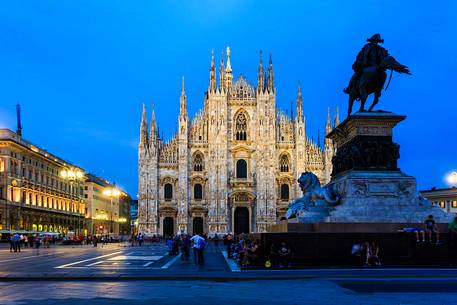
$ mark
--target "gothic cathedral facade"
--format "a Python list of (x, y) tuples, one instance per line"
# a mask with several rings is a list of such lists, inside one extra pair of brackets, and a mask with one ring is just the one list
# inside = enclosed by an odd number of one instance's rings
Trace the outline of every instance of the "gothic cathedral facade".
[[(265, 232), (268, 225), (275, 223), (284, 217), (289, 201), (302, 195), (296, 180), (302, 172), (313, 171), (323, 183), (328, 183), (332, 169), (331, 160), (335, 149), (329, 139), (325, 139), (323, 147), (308, 138), (306, 134), (302, 95), (298, 87), (295, 117), (287, 115), (276, 107), (276, 93), (271, 53), (267, 70), (263, 65), (261, 52), (256, 87), (252, 86), (243, 76), (233, 81), (229, 47), (226, 49), (226, 64), (222, 55), (217, 81), (213, 51), (209, 75), (209, 86), (205, 96), (203, 109), (191, 121), (188, 116), (186, 96), (183, 79), (177, 132), (168, 142), (159, 137), (153, 108), (149, 131), (144, 105), (140, 128), (139, 157), (138, 169), (139, 179), (139, 189), (138, 193), (139, 207), (138, 230), (147, 235), (159, 234), (167, 236), (181, 232), (210, 234)], [(332, 129), (329, 110), (326, 126), (326, 134)], [(338, 124), (339, 119), (336, 113), (334, 124)]]

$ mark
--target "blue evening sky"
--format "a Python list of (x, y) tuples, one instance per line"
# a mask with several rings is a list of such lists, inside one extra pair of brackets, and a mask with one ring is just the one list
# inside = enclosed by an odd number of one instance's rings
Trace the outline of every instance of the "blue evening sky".
[(51, 152), (107, 179), (112, 180), (135, 196), (137, 192), (137, 149), (142, 102), (149, 107), (154, 101), (161, 132), (169, 139), (175, 129), (179, 106), (181, 76), (185, 75), (189, 112), (193, 116), (202, 106), (204, 93), (207, 88), (211, 49), (215, 50), (217, 63), (222, 49), (230, 45), (234, 77), (242, 74), (255, 84), (259, 50), (264, 49), (264, 64), (270, 49), (273, 53), (278, 106), (289, 112), (290, 101), (295, 101), (298, 79), (302, 84), (308, 135), (316, 139), (318, 129), (323, 130), (329, 105), (333, 109), (338, 105), (344, 118), (348, 100), (342, 91), (351, 75), (351, 64), (368, 37), (379, 31), (385, 40), (384, 46), (401, 62), (409, 66), (414, 76), (394, 75), (390, 88), (384, 93), (378, 108), (409, 116), (395, 130), (394, 138), (401, 146), (400, 167), (407, 173), (417, 177), (420, 189), (446, 185), (443, 178), (449, 171), (457, 169), (456, 75), (457, 71), (457, 6), (455, 1), (239, 1), (56, 1), (1, 1), (0, 6), (0, 127), (15, 129), (15, 104), (20, 101), (23, 111), (24, 137)]

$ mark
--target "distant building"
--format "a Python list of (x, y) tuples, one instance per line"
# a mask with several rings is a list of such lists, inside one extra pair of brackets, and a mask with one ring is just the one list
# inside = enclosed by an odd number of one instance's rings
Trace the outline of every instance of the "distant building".
[[(187, 114), (187, 99), (183, 81), (180, 99), (177, 131), (171, 139), (165, 141), (159, 137), (154, 110), (149, 129), (144, 108), (140, 128), (139, 159), (139, 231), (148, 234), (172, 235), (178, 232), (221, 234), (229, 232), (240, 233), (265, 232), (268, 225), (275, 223), (285, 215), (289, 202), (294, 198), (302, 195), (296, 181), (302, 172), (310, 171), (316, 174), (322, 183), (327, 183), (330, 179), (334, 149), (331, 140), (325, 138), (324, 145), (311, 139), (305, 125), (305, 110), (299, 85), (298, 87), (295, 113), (286, 114), (278, 108), (271, 53), (268, 66), (264, 67), (261, 55), (254, 87), (243, 75), (234, 80), (230, 58), (230, 49), (227, 48), (225, 64), (223, 53), (219, 69), (219, 83), (216, 82), (217, 73), (213, 54), (209, 71), (209, 83), (204, 96), (203, 109), (192, 120)], [(326, 134), (332, 130), (334, 124), (339, 124), (338, 114), (332, 123), (329, 109), (325, 130)]]
[(111, 183), (100, 177), (88, 174), (84, 189), (84, 198), (87, 208), (86, 216), (88, 227), (88, 233), (92, 235), (111, 235), (118, 236), (119, 234), (120, 212), (119, 205), (121, 193), (114, 184)]
[(119, 234), (122, 235), (126, 236), (130, 236), (131, 232), (131, 219), (130, 212), (131, 204), (132, 200), (129, 194), (126, 193), (121, 191), (121, 193), (119, 199)]
[(25, 140), (21, 136), (20, 127), (16, 133), (8, 129), (0, 129), (0, 229), (7, 230), (21, 230), (47, 232), (59, 232), (65, 234), (72, 232), (76, 234), (85, 234), (85, 220), (84, 216), (85, 208), (83, 197), (84, 180), (85, 178), (83, 169), (68, 162)]
[(132, 231), (136, 231), (138, 216), (138, 200), (132, 200), (131, 202), (130, 209), (131, 223)]
[(420, 192), (422, 196), (426, 198), (434, 204), (439, 206), (447, 212), (455, 213), (457, 214), (457, 187), (452, 187), (450, 188), (443, 188), (441, 189), (433, 188), (429, 190), (425, 190)]

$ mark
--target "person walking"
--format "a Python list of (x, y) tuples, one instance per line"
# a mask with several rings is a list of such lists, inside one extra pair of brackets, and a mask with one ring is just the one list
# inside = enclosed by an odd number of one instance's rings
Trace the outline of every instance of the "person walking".
[(140, 234), (139, 232), (138, 237), (138, 241), (139, 247), (141, 247), (144, 241), (144, 238), (141, 232)]
[(13, 236), (9, 235), (8, 238), (8, 239), (10, 246), (10, 252), (14, 252), (13, 251), (15, 252), (17, 252), (13, 250), (15, 250), (14, 240), (13, 242)]
[(34, 242), (36, 251), (36, 255), (39, 255), (39, 249), (41, 245), (41, 237), (38, 235), (36, 235), (34, 239)]
[(181, 237), (181, 260), (185, 262), (188, 262), (189, 258), (189, 254), (191, 242), (189, 235), (185, 234), (182, 234)]
[(191, 238), (191, 242), (193, 243), (194, 259), (195, 266), (196, 265), (203, 265), (204, 263), (204, 254), (203, 254), (206, 243), (204, 238), (197, 234)]
[(20, 246), (21, 239), (19, 234), (17, 233), (16, 232), (13, 236), (12, 241), (13, 239), (14, 247), (14, 252), (21, 252), (21, 244)]

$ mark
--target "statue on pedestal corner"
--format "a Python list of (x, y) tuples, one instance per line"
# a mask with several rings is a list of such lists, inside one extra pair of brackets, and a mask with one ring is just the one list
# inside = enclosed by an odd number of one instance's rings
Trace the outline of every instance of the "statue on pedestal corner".
[(412, 75), (407, 66), (403, 65), (398, 62), (390, 55), (386, 49), (378, 44), (385, 42), (381, 38), (380, 34), (376, 34), (367, 39), (367, 43), (358, 54), (352, 68), (354, 71), (348, 86), (343, 91), (349, 95), (348, 116), (351, 114), (354, 101), (356, 100), (361, 102), (359, 111), (365, 111), (365, 105), (367, 98), (370, 94), (374, 93), (374, 101), (367, 111), (372, 111), (374, 107), (378, 102), (387, 77), (386, 71), (391, 70), (390, 78), (386, 88), (389, 86), (393, 71)]
[(326, 216), (329, 207), (337, 205), (340, 199), (339, 195), (327, 186), (321, 187), (319, 180), (315, 174), (311, 172), (306, 172), (301, 174), (298, 180), (299, 186), (303, 193), (303, 197), (296, 199), (288, 205), (288, 209), (286, 213), (286, 218), (289, 219), (296, 216), (301, 213), (309, 212), (313, 212), (313, 216), (317, 213), (319, 217)]

